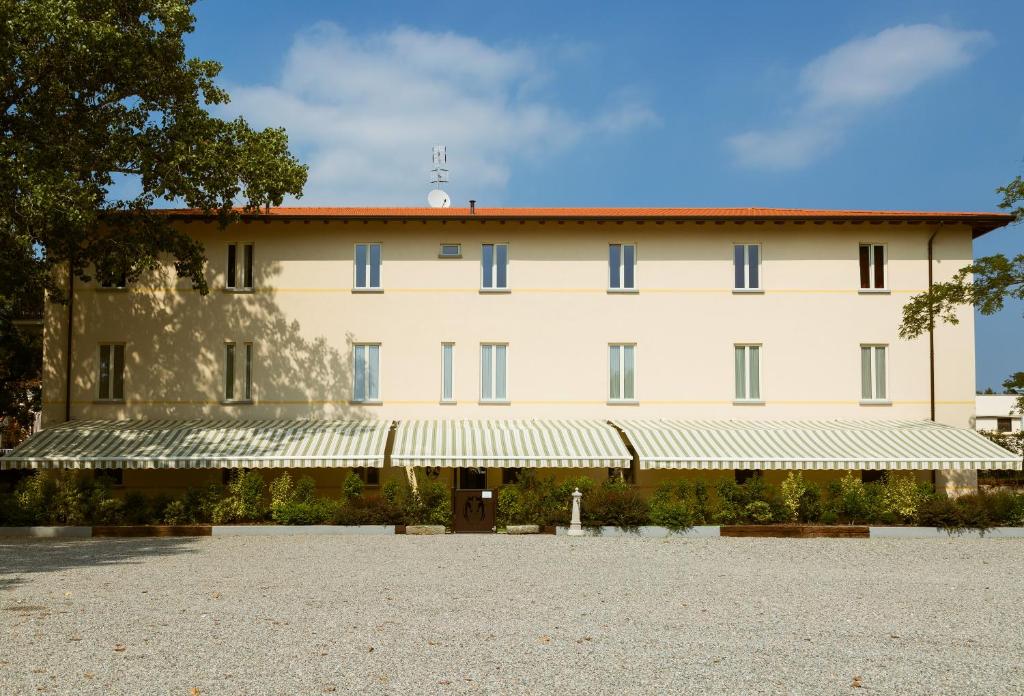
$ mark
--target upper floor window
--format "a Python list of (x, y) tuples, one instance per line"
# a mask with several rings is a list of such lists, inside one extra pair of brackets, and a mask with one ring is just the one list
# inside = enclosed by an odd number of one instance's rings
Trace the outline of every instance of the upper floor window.
[(1012, 419), (1009, 417), (1000, 417), (996, 419), (996, 428), (997, 432), (1012, 432)]
[(508, 243), (482, 244), (481, 288), (485, 290), (508, 290), (507, 278), (508, 264)]
[(98, 400), (113, 400), (118, 401), (124, 399), (124, 344), (100, 344), (99, 377), (98, 382), (99, 386), (98, 395)]
[(508, 348), (507, 344), (481, 344), (480, 401), (485, 402), (504, 402), (508, 401), (507, 378), (507, 358)]
[(239, 345), (234, 342), (225, 342), (225, 367), (224, 400), (248, 402), (252, 400), (252, 370), (254, 353), (252, 342), (247, 342)]
[(636, 248), (636, 244), (620, 244), (614, 243), (609, 245), (609, 290), (635, 290)]
[(761, 290), (761, 248), (759, 244), (734, 244), (734, 289), (744, 291)]
[(636, 397), (635, 382), (635, 356), (636, 348), (635, 344), (609, 344), (609, 401), (635, 401)]
[(735, 401), (761, 402), (761, 375), (760, 354), (761, 346), (756, 344), (738, 344), (734, 346), (735, 360)]
[(355, 245), (354, 280), (354, 289), (379, 290), (381, 286), (381, 243), (361, 243)]
[(887, 389), (887, 345), (861, 345), (861, 401), (884, 401), (888, 400)]
[(353, 402), (376, 402), (380, 400), (379, 370), (380, 366), (380, 344), (356, 344), (353, 348)]
[(439, 256), (441, 258), (461, 258), (462, 255), (461, 250), (461, 244), (457, 243), (440, 243)]
[(454, 402), (454, 355), (455, 343), (442, 343), (442, 359), (441, 363), (442, 371), (441, 401), (447, 403)]
[(245, 244), (229, 243), (227, 247), (226, 288), (232, 290), (251, 290), (253, 286), (253, 244)]
[(886, 246), (882, 244), (859, 244), (860, 289), (865, 290), (883, 290), (887, 288), (887, 253)]

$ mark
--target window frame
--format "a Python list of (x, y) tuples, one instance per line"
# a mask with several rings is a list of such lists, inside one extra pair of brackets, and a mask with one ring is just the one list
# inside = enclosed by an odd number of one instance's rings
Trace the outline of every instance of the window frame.
[[(889, 344), (883, 343), (860, 343), (858, 353), (858, 362), (860, 366), (860, 404), (868, 406), (877, 405), (887, 406), (892, 404), (890, 388), (891, 358), (889, 351)], [(863, 369), (863, 352), (864, 348), (870, 348), (870, 380), (872, 397), (865, 398), (863, 392), (863, 382), (864, 378)], [(877, 393), (878, 378), (877, 373), (877, 348), (883, 348), (885, 357), (885, 371), (883, 383), (885, 394), (882, 398), (878, 398)]]
[[(507, 242), (481, 242), (481, 258), (479, 284), (481, 293), (510, 293), (510, 268), (511, 264), (510, 251), (510, 244)], [(491, 269), (493, 285), (489, 287), (484, 285), (485, 276), (484, 271), (484, 249), (489, 246), (492, 247), (492, 262)], [(505, 249), (505, 285), (501, 287), (497, 286), (498, 274), (498, 265), (497, 261), (498, 257), (497, 248), (503, 246)]]
[[(226, 242), (226, 260), (224, 283), (224, 291), (234, 293), (254, 293), (255, 257), (255, 242), (247, 241)], [(234, 274), (234, 285), (228, 283)], [(246, 250), (248, 250), (248, 268), (246, 262)], [(248, 285), (245, 284), (247, 272), (248, 272)], [(240, 275), (242, 280), (242, 285), (238, 284)], [(241, 258), (239, 258), (239, 250), (241, 250)], [(232, 250), (234, 258), (232, 260)]]
[[(254, 341), (246, 341), (224, 340), (224, 365), (221, 403), (226, 405), (247, 404), (254, 404), (253, 393), (253, 367), (255, 356)], [(231, 352), (231, 366), (230, 375), (228, 369), (228, 356)], [(241, 385), (241, 397), (236, 399), (237, 389)], [(230, 378), (231, 394), (227, 393)], [(241, 361), (241, 370), (238, 369)]]
[[(352, 388), (350, 403), (356, 405), (379, 405), (383, 403), (381, 395), (382, 389), (381, 379), (382, 369), (382, 342), (354, 342), (352, 350)], [(364, 398), (360, 399), (356, 391), (357, 348), (370, 348), (377, 347), (377, 395), (370, 399), (369, 390), (371, 371), (369, 359), (365, 361), (365, 367), (366, 373), (363, 377), (364, 393)]]
[[(733, 273), (732, 290), (734, 294), (764, 294), (763, 258), (763, 245), (759, 242), (732, 242), (732, 267)], [(749, 247), (756, 247), (758, 256), (757, 270), (758, 287), (750, 287), (750, 276)], [(736, 287), (736, 248), (743, 248), (743, 270), (745, 287)]]
[[(606, 384), (609, 390), (607, 394), (607, 405), (635, 405), (639, 403), (638, 394), (638, 377), (637, 342), (611, 342), (607, 344), (608, 352)], [(633, 395), (629, 397), (624, 396), (625, 388), (625, 352), (623, 348), (632, 348), (633, 366)], [(620, 397), (616, 398), (611, 395), (611, 353), (614, 348), (619, 348), (618, 368), (619, 372), (619, 385)]]
[[(378, 241), (376, 242), (356, 242), (353, 246), (353, 266), (352, 291), (356, 293), (378, 293), (383, 292), (383, 243)], [(365, 277), (367, 285), (363, 286), (358, 286), (358, 274), (359, 268), (357, 263), (358, 255), (358, 249), (361, 245), (366, 247), (366, 254)], [(372, 246), (377, 246), (379, 250), (378, 286), (370, 285), (373, 265), (370, 261), (372, 257), (371, 250)]]
[[(127, 355), (126, 342), (103, 341), (98, 344), (98, 352), (96, 398), (95, 403), (109, 403), (118, 404), (125, 403), (125, 387), (126, 359)], [(115, 371), (117, 348), (121, 348), (120, 382), (121, 392), (120, 396), (115, 396), (115, 387), (117, 383), (115, 376)], [(107, 392), (104, 396), (103, 386), (103, 379), (104, 367), (103, 356), (104, 348), (109, 348), (107, 371)]]
[[(605, 267), (608, 273), (607, 282), (607, 292), (619, 294), (634, 294), (639, 293), (638, 278), (638, 244), (634, 241), (629, 242), (619, 241), (612, 241), (608, 243), (608, 262)], [(628, 288), (624, 286), (626, 271), (624, 247), (632, 247), (633, 251), (633, 286)], [(612, 287), (611, 280), (611, 251), (613, 247), (618, 247), (619, 251), (618, 276), (619, 287)]]
[[(858, 294), (887, 294), (891, 292), (890, 287), (888, 271), (888, 244), (881, 242), (858, 242), (858, 248), (857, 263), (858, 276), (862, 274), (860, 251), (864, 246), (868, 248), (868, 270), (869, 287), (866, 288), (861, 285), (862, 280), (858, 277)], [(874, 287), (872, 284), (876, 275), (875, 270), (875, 248), (880, 246), (882, 250), (883, 278), (884, 283), (882, 287)]]
[[(458, 259), (462, 258), (462, 243), (443, 242), (439, 242), (438, 258), (443, 259)], [(455, 254), (444, 254), (444, 247), (456, 247), (457, 251)]]
[[(481, 341), (480, 346), (479, 372), (479, 399), (478, 403), (482, 405), (507, 405), (511, 403), (509, 395), (510, 391), (510, 356), (509, 343), (500, 341)], [(497, 389), (497, 361), (497, 347), (504, 347), (505, 363), (504, 367), (505, 381), (505, 393), (503, 399), (495, 396)], [(490, 347), (492, 351), (490, 366), (491, 374), (491, 387), (492, 397), (485, 399), (484, 394), (483, 353), (485, 347)]]
[[(369, 488), (379, 488), (381, 484), (380, 478), (382, 469), (379, 467), (365, 466), (367, 467), (352, 467), (351, 471), (362, 481), (364, 487)], [(371, 477), (371, 471), (374, 475)]]
[[(764, 354), (764, 344), (757, 342), (738, 342), (733, 344), (733, 370), (734, 376), (733, 405), (765, 405)], [(745, 396), (741, 397), (737, 394), (739, 385), (735, 383), (735, 371), (736, 349), (744, 348), (744, 392)], [(758, 397), (750, 397), (752, 380), (751, 379), (751, 367), (750, 348), (757, 348), (758, 363), (757, 376)]]
[(1001, 433), (1009, 433), (1013, 432), (1013, 418), (1009, 416), (1004, 417), (996, 417), (996, 424), (995, 431)]
[[(455, 394), (455, 347), (456, 345), (454, 341), (441, 341), (441, 374), (440, 397), (439, 403), (449, 405), (458, 403)], [(445, 390), (446, 373), (445, 350), (450, 347), (451, 352), (450, 371), (450, 389), (450, 393), (446, 397)]]

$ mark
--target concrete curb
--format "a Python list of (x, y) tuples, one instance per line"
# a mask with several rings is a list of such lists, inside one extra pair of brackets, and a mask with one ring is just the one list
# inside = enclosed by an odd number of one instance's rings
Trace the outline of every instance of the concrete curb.
[(212, 536), (284, 536), (307, 535), (356, 535), (360, 536), (381, 535), (395, 535), (395, 529), (394, 525), (294, 525), (290, 526), (282, 525), (213, 525), (212, 530)]
[(523, 524), (521, 525), (507, 525), (506, 529), (506, 533), (510, 535), (537, 534), (541, 533), (539, 525), (531, 524)]
[(407, 525), (405, 528), (405, 535), (444, 535), (446, 532), (446, 528), (442, 525)]
[[(650, 538), (665, 538), (669, 537), (688, 538), (716, 538), (720, 536), (720, 526), (702, 525), (690, 528), (686, 530), (674, 531), (658, 526), (644, 526), (628, 529), (611, 526), (591, 527), (583, 527), (586, 536), (610, 538), (635, 537)], [(564, 536), (568, 533), (568, 526), (557, 526), (555, 535)]]
[(1024, 538), (1024, 527), (996, 527), (982, 532), (978, 530), (947, 530), (942, 528), (924, 527), (869, 527), (870, 538), (942, 539), (961, 538), (971, 539), (990, 538)]
[(26, 527), (0, 527), (0, 537), (31, 538), (90, 538), (92, 534), (92, 527), (86, 526), (30, 526)]

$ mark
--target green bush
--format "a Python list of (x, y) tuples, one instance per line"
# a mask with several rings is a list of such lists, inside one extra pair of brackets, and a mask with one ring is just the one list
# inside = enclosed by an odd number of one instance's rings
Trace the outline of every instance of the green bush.
[(595, 526), (613, 526), (625, 529), (632, 529), (649, 523), (650, 517), (648, 504), (633, 487), (618, 477), (610, 477), (598, 486), (591, 488), (590, 493), (581, 500), (581, 516), (584, 524)]
[(715, 521), (720, 524), (765, 523), (788, 520), (788, 512), (779, 495), (765, 483), (762, 477), (756, 476), (740, 484), (730, 480), (720, 481), (717, 486), (718, 507), (713, 516)]
[(712, 517), (714, 513), (711, 506), (706, 482), (699, 480), (692, 483), (685, 480), (665, 482), (658, 486), (649, 503), (651, 523), (676, 531), (687, 529), (699, 524), (706, 524)]
[(243, 471), (235, 473), (229, 483), (226, 496), (216, 505), (213, 511), (213, 523), (220, 524), (235, 522), (255, 522), (264, 520), (267, 513), (267, 507), (264, 499), (265, 483), (261, 474), (256, 471)]
[(884, 483), (864, 483), (857, 472), (848, 472), (840, 479), (829, 483), (829, 494), (825, 509), (830, 513), (829, 518), (842, 523), (855, 524), (865, 524), (884, 521), (886, 517), (884, 498)]
[(224, 494), (224, 488), (218, 484), (211, 484), (204, 487), (196, 488), (188, 488), (181, 500), (181, 507), (180, 518), (176, 509), (168, 509), (165, 513), (165, 517), (170, 514), (176, 515), (175, 519), (180, 520), (174, 524), (199, 524), (213, 522), (214, 513)]
[(439, 525), (450, 526), (452, 522), (452, 501), (449, 489), (440, 482), (422, 477), (417, 482), (418, 490), (414, 492), (410, 490), (407, 494), (403, 507), (403, 516), (406, 524)]
[(342, 492), (345, 499), (352, 500), (362, 496), (364, 489), (364, 484), (361, 478), (356, 473), (349, 473), (343, 483), (343, 488)]
[(932, 487), (926, 483), (918, 482), (912, 475), (893, 472), (886, 472), (882, 486), (882, 507), (884, 515), (902, 524), (916, 524), (920, 507), (924, 502), (933, 497)]
[(306, 501), (292, 500), (279, 507), (274, 513), (273, 521), (283, 525), (314, 525), (332, 522), (340, 505), (338, 502), (320, 498)]
[(792, 471), (787, 474), (781, 485), (781, 495), (782, 503), (788, 517), (788, 521), (795, 522), (800, 521), (801, 504), (804, 496), (807, 491), (807, 485), (803, 477), (802, 473)]

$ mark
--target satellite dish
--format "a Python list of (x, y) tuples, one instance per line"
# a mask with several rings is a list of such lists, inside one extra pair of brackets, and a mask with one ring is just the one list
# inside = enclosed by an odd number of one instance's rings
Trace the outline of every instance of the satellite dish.
[(450, 198), (447, 193), (439, 189), (434, 189), (429, 192), (427, 199), (428, 203), (431, 208), (449, 208), (451, 203)]

